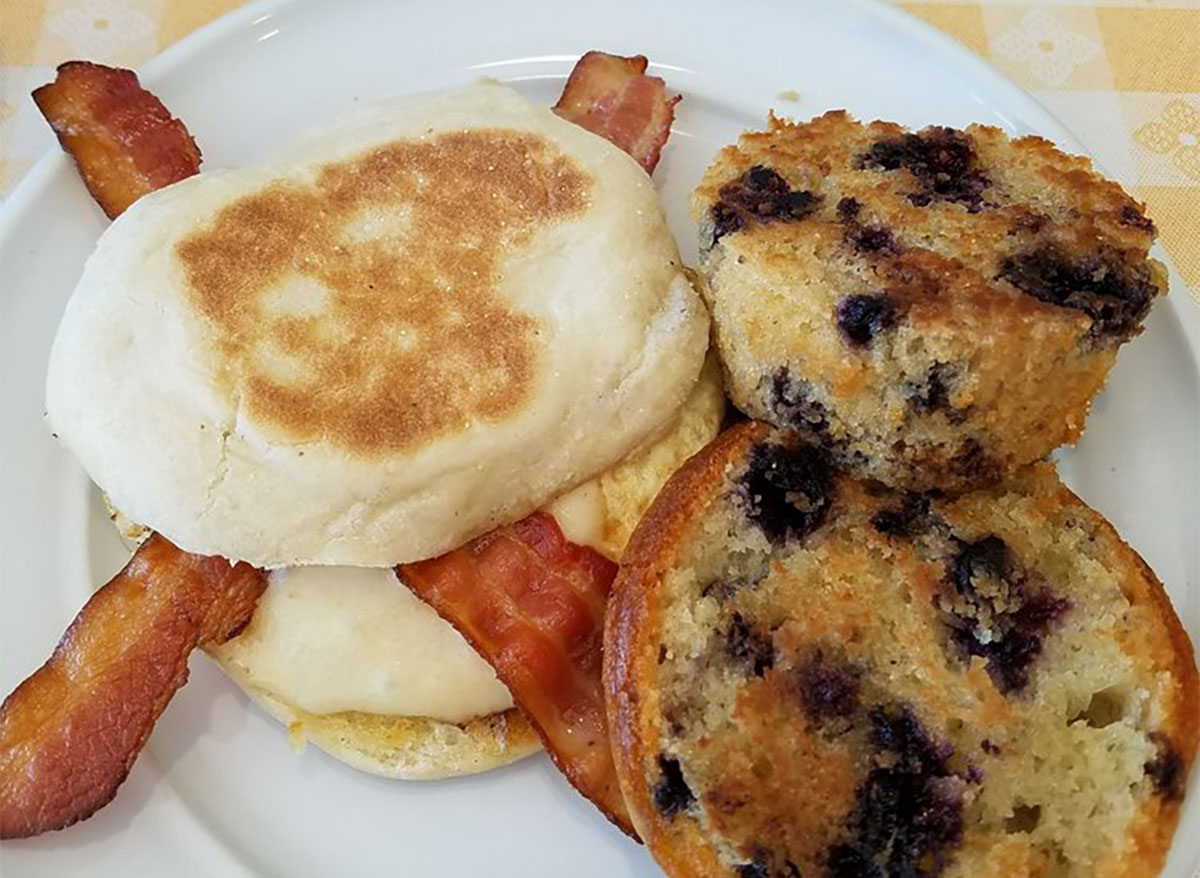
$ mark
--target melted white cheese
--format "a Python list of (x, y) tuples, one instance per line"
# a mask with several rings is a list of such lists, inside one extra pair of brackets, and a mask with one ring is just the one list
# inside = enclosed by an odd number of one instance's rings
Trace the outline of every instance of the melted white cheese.
[(612, 547), (607, 545), (604, 538), (604, 532), (607, 513), (607, 504), (599, 480), (591, 480), (556, 499), (544, 509), (555, 519), (566, 538), (574, 543), (587, 546), (614, 560)]
[(222, 657), (242, 666), (252, 684), (307, 712), (319, 715), (350, 710), (389, 715), (426, 717), (457, 723), (512, 707), (511, 696), (490, 667), (453, 628), (403, 586), (390, 568), (318, 567), (284, 568), (271, 572), (269, 584), (247, 630), (221, 648)]

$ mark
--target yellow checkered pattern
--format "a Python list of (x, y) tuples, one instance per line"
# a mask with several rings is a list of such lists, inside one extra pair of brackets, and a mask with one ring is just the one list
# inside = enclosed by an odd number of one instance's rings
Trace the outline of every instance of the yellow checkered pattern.
[[(1068, 126), (1107, 170), (1147, 203), (1173, 261), (1194, 295), (1200, 297), (1200, 0), (1059, 0), (1034, 4), (1002, 0), (932, 0), (897, 4), (973, 49), (1033, 94)], [(241, 0), (0, 0), (0, 196), (9, 190), (53, 141), (27, 95), (31, 89), (53, 78), (53, 66), (64, 60), (80, 57), (133, 68), (204, 23), (241, 4)]]

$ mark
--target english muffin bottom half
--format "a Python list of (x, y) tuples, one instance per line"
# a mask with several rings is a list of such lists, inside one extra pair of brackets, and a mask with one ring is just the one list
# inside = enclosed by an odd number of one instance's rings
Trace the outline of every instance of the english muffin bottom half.
[(934, 126), (915, 133), (886, 121), (862, 124), (837, 110), (799, 125), (772, 118), (767, 131), (749, 133), (719, 154), (694, 193), (693, 213), (699, 227), (702, 272), (732, 401), (750, 416), (804, 432), (829, 447), (841, 465), (900, 488), (958, 490), (989, 483), (1077, 438), (1122, 344), (1138, 333), (1153, 301), (1167, 291), (1166, 269), (1147, 255), (1156, 231), (1138, 202), (1094, 172), (1088, 159), (1067, 155), (1037, 136), (1011, 139), (999, 129), (976, 125), (960, 130)]
[(1157, 875), (1169, 845), (1197, 742), (1197, 674), (1191, 646), (1157, 578), (1106, 522), (1062, 485), (1049, 464), (1034, 464), (994, 487), (952, 499), (894, 492), (852, 479), (831, 467), (825, 452), (790, 433), (751, 421), (725, 432), (669, 481), (631, 539), (610, 605), (605, 638), (605, 691), (618, 772), (636, 827), (659, 863), (671, 876), (823, 876), (926, 876), (1110, 878)]

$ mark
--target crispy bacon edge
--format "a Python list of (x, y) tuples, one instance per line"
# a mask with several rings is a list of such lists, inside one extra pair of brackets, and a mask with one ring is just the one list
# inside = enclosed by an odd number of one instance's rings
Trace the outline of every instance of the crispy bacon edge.
[(654, 171), (669, 136), (679, 95), (667, 99), (665, 83), (661, 78), (644, 74), (648, 64), (646, 56), (623, 57), (598, 51), (589, 51), (581, 57), (572, 70), (558, 102), (553, 109), (559, 116), (605, 138), (632, 156), (649, 174)]
[(109, 218), (115, 218), (141, 196), (199, 172), (201, 153), (183, 123), (172, 116), (157, 97), (141, 87), (135, 72), (78, 60), (59, 65), (55, 81), (36, 89), (31, 96), (51, 126), (64, 150), (71, 155), (87, 188)]
[(539, 511), (511, 525), (502, 527), (438, 558), (397, 566), (396, 572), (401, 581), (459, 631), (496, 672), (540, 734), (553, 761), (568, 781), (622, 831), (637, 840), (616, 777), (605, 717), (601, 676), (604, 615), (617, 565), (595, 551), (567, 540), (552, 515)]
[(66, 632), (49, 660), (7, 697), (0, 708), (0, 838), (25, 837), (66, 827), (91, 815), (114, 797), (167, 703), (187, 678), (187, 657), (196, 646), (228, 639), (246, 625), (268, 581), (264, 572), (244, 563), (233, 565), (223, 558), (185, 553), (162, 536), (152, 535), (137, 551), (124, 569), (92, 596)]

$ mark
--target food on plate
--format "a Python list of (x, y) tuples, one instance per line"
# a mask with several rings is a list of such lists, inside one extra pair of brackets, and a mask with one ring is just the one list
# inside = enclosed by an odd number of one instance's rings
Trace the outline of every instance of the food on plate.
[[(131, 564), (90, 601), (49, 660), (0, 707), (0, 836), (30, 835), (79, 821), (112, 798), (199, 646), (290, 732), (360, 769), (402, 779), (484, 772), (545, 747), (564, 777), (675, 876), (1142, 876), (1162, 866), (1196, 748), (1200, 697), (1192, 648), (1153, 572), (1037, 458), (1077, 436), (1120, 346), (1138, 333), (1166, 274), (1147, 254), (1155, 230), (1137, 202), (1049, 143), (978, 126), (910, 131), (833, 112), (801, 126), (779, 121), (722, 152), (695, 193), (703, 276), (723, 364), (707, 354), (708, 314), (682, 265), (648, 177), (660, 160), (677, 104), (643, 58), (585, 53), (551, 111), (494, 82), (365, 104), (255, 167), (196, 175), (200, 156), (185, 128), (129, 73), (73, 61), (37, 97), (113, 224), (89, 261), (55, 338), (47, 381), (47, 420), (103, 492), (120, 531), (136, 544)], [(735, 402), (755, 420), (716, 436), (723, 417), (722, 364)]]
[[(627, 87), (645, 63), (616, 80), (574, 79), (604, 103), (622, 133), (640, 116), (622, 108), (636, 97), (645, 133), (637, 158), (494, 82), (368, 104), (256, 167), (206, 173), (140, 198), (103, 235), (69, 303), (51, 354), (47, 383), (47, 419), (125, 521), (160, 534), (182, 549), (272, 569), (262, 605), (237, 639), (209, 645), (230, 673), (273, 711), (357, 766), (401, 776), (436, 776), (491, 767), (532, 750), (533, 732), (489, 668), (454, 630), (417, 601), (391, 600), (401, 587), (389, 567), (446, 556), (486, 534), (529, 536), (529, 522), (544, 524), (562, 553), (541, 565), (552, 577), (586, 565), (606, 592), (621, 545), (669, 470), (717, 432), (723, 403), (714, 366), (700, 377), (709, 335), (705, 309), (688, 281), (647, 175), (670, 125), (669, 100)], [(375, 712), (402, 680), (357, 687), (367, 709), (344, 700), (332, 714), (313, 714), (289, 685), (320, 702), (324, 682), (274, 675), (299, 654), (269, 650), (277, 623), (320, 628), (322, 618), (363, 629), (382, 606), (405, 634), (438, 646), (417, 656), (435, 677), (445, 657), (458, 700), (432, 696), (429, 717), (409, 699), (400, 718)], [(318, 590), (341, 584), (356, 606), (325, 615)], [(575, 731), (571, 704), (558, 704), (557, 723), (567, 745)], [(39, 769), (26, 782), (50, 794), (57, 778)], [(13, 700), (10, 727), (40, 723)], [(561, 658), (586, 665), (598, 683), (598, 659), (576, 653)], [(117, 177), (132, 167), (112, 159), (101, 171)], [(84, 815), (77, 811), (38, 828), (56, 828)], [(330, 656), (354, 634), (331, 634)], [(481, 586), (499, 590), (512, 581), (485, 578)], [(578, 754), (555, 754), (566, 771)]]
[(748, 415), (803, 432), (826, 445), (841, 464), (887, 484), (917, 490), (960, 490), (992, 481), (1080, 436), (1091, 401), (1102, 387), (1120, 346), (1138, 333), (1151, 305), (1167, 288), (1165, 267), (1146, 255), (1156, 233), (1140, 204), (1094, 172), (1088, 159), (1065, 155), (1040, 137), (1009, 139), (998, 129), (975, 125), (962, 130), (933, 126), (914, 133), (886, 121), (861, 124), (839, 110), (798, 125), (772, 118), (767, 131), (749, 133), (719, 154), (695, 192), (693, 206), (700, 230), (702, 272), (731, 400)]
[(141, 545), (127, 566), (88, 601), (49, 660), (6, 698), (0, 711), (0, 838), (21, 837), (68, 825), (88, 816), (112, 799), (169, 699), (187, 678), (187, 660), (194, 647), (223, 641), (246, 624), (266, 583), (265, 573), (244, 563), (233, 565), (220, 557), (201, 557), (183, 552), (157, 534)]
[(110, 218), (115, 218), (141, 196), (198, 173), (202, 155), (182, 122), (172, 117), (158, 98), (141, 87), (135, 72), (82, 61), (72, 61), (59, 66), (55, 81), (33, 91), (33, 99), (50, 124), (64, 150), (71, 155), (90, 193)]
[(223, 644), (214, 644), (205, 650), (271, 717), (284, 724), (295, 747), (310, 742), (356, 769), (397, 779), (426, 780), (487, 771), (539, 751), (540, 740), (492, 669), (451, 626), (409, 591), (390, 568), (304, 566), (282, 568), (268, 573), (268, 586), (245, 630)]
[(547, 750), (566, 778), (613, 822), (632, 835), (632, 828), (617, 784), (609, 746), (600, 679), (604, 613), (617, 564), (567, 541), (551, 515), (538, 513), (490, 533), (443, 557), (400, 566), (399, 575), (424, 600), (453, 621), (457, 629), (490, 661), (527, 716), (531, 717), (547, 743)]
[(605, 689), (619, 779), (635, 825), (657, 860), (671, 876), (1044, 876), (1150, 876), (1162, 866), (1197, 743), (1198, 683), (1192, 648), (1157, 578), (1105, 520), (1061, 485), (1050, 463), (1034, 463), (997, 486), (952, 498), (891, 491), (834, 470), (824, 449), (760, 422), (746, 422), (726, 432), (671, 478), (634, 534), (614, 586), (605, 639)]

